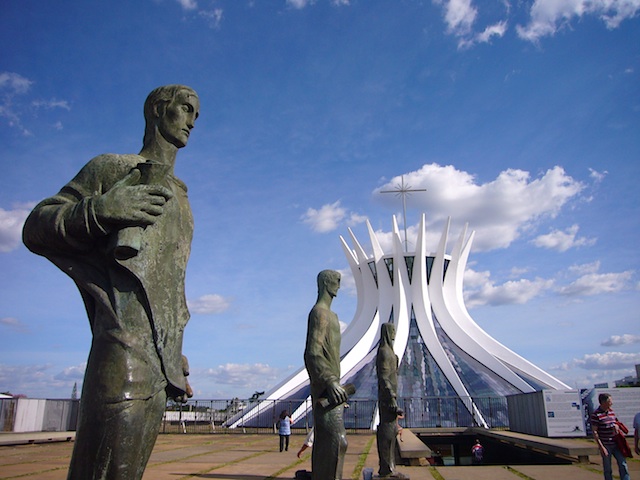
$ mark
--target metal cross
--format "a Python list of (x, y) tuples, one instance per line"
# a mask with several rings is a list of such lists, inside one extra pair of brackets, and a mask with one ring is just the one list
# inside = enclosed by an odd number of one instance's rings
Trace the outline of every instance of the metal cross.
[(406, 196), (414, 192), (426, 191), (426, 189), (412, 189), (410, 185), (405, 185), (404, 180), (404, 175), (401, 176), (401, 184), (395, 186), (395, 190), (389, 190), (379, 192), (381, 193), (393, 193), (397, 196), (401, 196), (403, 205), (403, 217), (405, 240), (405, 251), (409, 252), (408, 251), (407, 227), (406, 210)]

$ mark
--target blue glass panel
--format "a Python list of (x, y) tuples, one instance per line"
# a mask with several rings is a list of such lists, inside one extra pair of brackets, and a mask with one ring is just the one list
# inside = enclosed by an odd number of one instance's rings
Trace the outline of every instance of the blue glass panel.
[(455, 344), (444, 331), (438, 322), (434, 312), (434, 322), (437, 334), (442, 345), (450, 360), (471, 396), (475, 397), (484, 396), (505, 396), (522, 392), (514, 386), (477, 360), (472, 357)]
[(394, 273), (393, 269), (394, 265), (393, 258), (384, 258), (384, 261), (386, 265), (387, 269), (391, 282), (392, 286), (394, 283)]
[(432, 269), (434, 261), (434, 257), (428, 256), (426, 257), (427, 275), (427, 283), (429, 283)]
[(378, 286), (377, 269), (374, 261), (368, 263), (369, 268), (372, 273), (373, 276), (376, 284), (376, 286)]
[(409, 283), (413, 282), (412, 281), (412, 277), (413, 269), (415, 258), (414, 256), (406, 256), (404, 257), (408, 275)]

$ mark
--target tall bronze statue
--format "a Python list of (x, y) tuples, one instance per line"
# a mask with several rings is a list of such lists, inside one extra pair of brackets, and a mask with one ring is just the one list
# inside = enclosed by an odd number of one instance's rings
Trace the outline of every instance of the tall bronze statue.
[(191, 88), (179, 85), (159, 87), (150, 93), (144, 105), (146, 125), (142, 149), (139, 154), (102, 154), (90, 160), (58, 194), (39, 203), (27, 218), (23, 233), (24, 244), (32, 251), (47, 258), (74, 280), (84, 301), (93, 337), (82, 390), (76, 439), (68, 477), (73, 480), (107, 479), (132, 480), (141, 478), (154, 445), (168, 397), (182, 400), (192, 392), (186, 380), (188, 365), (182, 354), (183, 332), (189, 318), (184, 289), (185, 273), (191, 245), (193, 221), (185, 184), (173, 175), (177, 151), (186, 145), (199, 113), (199, 98)]
[(348, 396), (347, 392), (340, 384), (340, 349), (341, 333), (337, 315), (330, 309), (333, 298), (337, 295), (340, 285), (340, 273), (332, 270), (324, 270), (317, 275), (318, 295), (317, 301), (309, 314), (306, 344), (304, 355), (305, 365), (309, 374), (313, 409), (315, 439), (312, 452), (312, 480), (341, 480), (345, 455), (347, 448), (347, 442), (343, 419), (343, 409)]
[(380, 341), (376, 359), (376, 366), (378, 381), (378, 405), (380, 420), (376, 434), (379, 460), (379, 477), (400, 478), (409, 478), (396, 471), (395, 459), (398, 429), (397, 419), (403, 412), (398, 406), (397, 401), (398, 379), (397, 375), (398, 365), (398, 358), (393, 349), (395, 338), (395, 326), (390, 323), (384, 323), (381, 327)]

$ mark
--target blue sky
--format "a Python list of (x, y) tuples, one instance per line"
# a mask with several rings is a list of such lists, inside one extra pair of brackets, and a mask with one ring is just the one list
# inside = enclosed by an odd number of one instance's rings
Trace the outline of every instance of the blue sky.
[(355, 294), (339, 239), (351, 228), (366, 248), (366, 217), (383, 238), (391, 232), (391, 216), (403, 212), (400, 199), (378, 192), (395, 187), (403, 176), (409, 186), (427, 189), (406, 199), (409, 243), (423, 211), (433, 251), (447, 217), (452, 216), (451, 234), (456, 239), (465, 221), (476, 235), (465, 278), (467, 305), (476, 322), (499, 341), (575, 388), (632, 375), (640, 359), (640, 262), (637, 246), (640, 229), (640, 0), (431, 1), (337, 0), (152, 0), (111, 2), (4, 0), (0, 20), (0, 164), (0, 390), (35, 397), (69, 397), (74, 383), (80, 384), (91, 339), (82, 301), (71, 281), (46, 260), (28, 252), (19, 239), (23, 220), (34, 203), (57, 192), (90, 158), (102, 153), (138, 153), (142, 143), (144, 98), (156, 86), (172, 83), (188, 84), (200, 94), (201, 114), (188, 146), (178, 154), (177, 175), (187, 183), (196, 225), (186, 289), (192, 315), (183, 346), (190, 360), (196, 399), (241, 397), (270, 388), (302, 364), (307, 315), (316, 298), (315, 274), (326, 267), (345, 272), (343, 287), (332, 305), (346, 324), (355, 313)]

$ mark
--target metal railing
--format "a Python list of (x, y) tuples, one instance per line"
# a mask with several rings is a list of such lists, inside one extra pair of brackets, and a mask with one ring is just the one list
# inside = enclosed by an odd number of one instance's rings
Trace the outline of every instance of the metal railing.
[[(291, 413), (297, 411), (307, 412), (295, 420), (293, 431), (306, 432), (313, 424), (310, 401), (306, 399), (276, 400), (191, 400), (184, 404), (168, 403), (160, 431), (167, 433), (273, 433), (280, 414), (284, 409)], [(478, 408), (490, 428), (509, 428), (506, 397), (485, 397), (471, 398), (449, 397), (398, 398), (398, 406), (404, 410), (404, 417), (398, 420), (403, 427), (410, 428), (465, 427), (478, 426), (469, 410), (472, 404)], [(347, 431), (371, 430), (377, 406), (376, 400), (358, 399), (351, 398), (344, 412), (344, 424)]]

